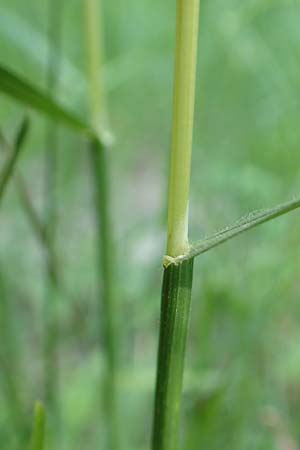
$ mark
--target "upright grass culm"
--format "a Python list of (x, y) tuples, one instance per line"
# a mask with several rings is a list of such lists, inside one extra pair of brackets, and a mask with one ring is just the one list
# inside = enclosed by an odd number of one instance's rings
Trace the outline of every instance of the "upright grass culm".
[[(17, 329), (14, 317), (14, 305), (9, 296), (3, 272), (3, 261), (0, 268), (0, 365), (1, 369), (0, 374), (0, 378), (1, 390), (4, 394), (5, 404), (4, 408), (7, 412), (10, 435), (14, 444), (14, 448), (18, 450), (23, 450), (27, 436), (25, 407), (23, 399), (23, 393), (22, 388), (24, 385), (24, 376), (21, 380), (20, 374), (22, 373), (23, 365), (21, 362), (21, 349), (17, 337)], [(8, 442), (5, 443), (10, 446)]]
[[(45, 140), (45, 219), (46, 234), (52, 253), (45, 251), (46, 267), (44, 312), (44, 389), (45, 400), (49, 414), (49, 422), (51, 431), (51, 439), (53, 439), (55, 429), (55, 445), (58, 446), (58, 440), (60, 433), (59, 388), (59, 353), (58, 349), (59, 345), (59, 330), (58, 315), (57, 311), (58, 307), (58, 282), (57, 275), (58, 273), (56, 251), (57, 205), (57, 198), (56, 194), (57, 184), (57, 165), (59, 140), (57, 123), (51, 119), (46, 121)], [(48, 0), (48, 55), (47, 80), (47, 88), (50, 95), (55, 96), (59, 79), (60, 65), (60, 55), (62, 36), (62, 23), (63, 1), (59, 0)]]
[(44, 450), (45, 432), (46, 419), (44, 407), (42, 403), (38, 401), (35, 404), (34, 419), (31, 440), (30, 450)]
[[(167, 261), (187, 253), (189, 249), (188, 236), (188, 213), (193, 127), (197, 57), (199, 6), (200, 0), (177, 0), (176, 50), (171, 150), (168, 217)], [(171, 264), (164, 269), (162, 292), (161, 317), (154, 415), (152, 446), (152, 450), (175, 450), (178, 446), (183, 374), (186, 342), (190, 312), (191, 293), (193, 273), (193, 258), (180, 264)]]
[(104, 395), (104, 413), (106, 418), (107, 432), (107, 448), (111, 450), (118, 450), (120, 445), (117, 406), (117, 348), (118, 344), (114, 287), (115, 283), (113, 269), (113, 242), (110, 206), (109, 165), (108, 152), (111, 141), (105, 98), (102, 64), (102, 57), (103, 47), (102, 43), (101, 0), (84, 0), (85, 12), (86, 40), (87, 50), (91, 116), (93, 128), (96, 132), (97, 137), (91, 140), (90, 153), (95, 200), (95, 208), (97, 228), (97, 257), (99, 312), (103, 311), (99, 326), (103, 331), (104, 346), (101, 343), (106, 365), (104, 382), (101, 391)]

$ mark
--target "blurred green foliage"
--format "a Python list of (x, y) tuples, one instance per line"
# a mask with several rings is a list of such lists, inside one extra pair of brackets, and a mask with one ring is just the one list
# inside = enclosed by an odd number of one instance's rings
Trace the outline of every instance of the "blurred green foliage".
[[(185, 381), (183, 444), (184, 450), (296, 450), (300, 448), (300, 330), (299, 276), (300, 256), (298, 212), (254, 231), (198, 259), (195, 268), (195, 285)], [(300, 158), (299, 143), (300, 4), (295, 0), (203, 0), (201, 7), (199, 59), (191, 205), (191, 237), (198, 238), (237, 218), (249, 210), (273, 205), (299, 193)], [(149, 449), (160, 301), (161, 259), (164, 251), (165, 208), (171, 109), (175, 15), (175, 0), (158, 1), (116, 0), (104, 1), (106, 54), (105, 72), (111, 120), (117, 138), (112, 153), (112, 176), (114, 223), (118, 261), (116, 285), (119, 307), (119, 324), (121, 336), (119, 385), (123, 449)], [(94, 225), (91, 177), (85, 141), (61, 128), (57, 193), (59, 200), (59, 260), (64, 289), (59, 300), (60, 336), (60, 373), (63, 449), (105, 449), (105, 432), (99, 406), (103, 360), (98, 348)], [(17, 445), (15, 424), (21, 422), (25, 434), (31, 419), (34, 400), (42, 397), (42, 301), (44, 293), (45, 256), (20, 206), (17, 194), (11, 184), (1, 206), (0, 261), (1, 278), (0, 339), (1, 352), (0, 447), (13, 450)], [(39, 86), (46, 87), (47, 33), (47, 0), (2, 0), (0, 8), (0, 61)], [(66, 3), (64, 18), (62, 73), (58, 97), (63, 103), (84, 116), (87, 110), (87, 94), (81, 0)], [(43, 160), (45, 121), (32, 113), (32, 129), (18, 167), (27, 181), (34, 202), (41, 213), (43, 208)], [(24, 112), (20, 106), (0, 96), (0, 126), (8, 141), (12, 141)], [(15, 407), (8, 402), (8, 388), (17, 394)]]

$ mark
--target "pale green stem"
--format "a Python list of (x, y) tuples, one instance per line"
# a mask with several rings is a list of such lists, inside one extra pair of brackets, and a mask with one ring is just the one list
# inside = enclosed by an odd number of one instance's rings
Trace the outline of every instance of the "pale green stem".
[(172, 129), (169, 195), (168, 228), (167, 255), (174, 257), (184, 254), (188, 251), (188, 215), (191, 161), (193, 131), (196, 75), (199, 8), (200, 0), (177, 0), (176, 54), (175, 59), (175, 72)]
[(104, 90), (104, 83), (102, 67), (103, 61), (103, 49), (101, 44), (103, 40), (103, 33), (101, 28), (102, 6), (102, 0), (84, 0), (85, 4), (85, 11), (86, 33), (88, 60), (89, 82), (89, 91), (90, 105), (92, 116), (92, 123), (94, 129), (106, 144), (110, 137), (108, 126), (108, 121)]
[(93, 127), (98, 137), (91, 141), (90, 153), (93, 171), (93, 179), (95, 194), (95, 210), (97, 218), (97, 249), (99, 278), (100, 282), (98, 287), (99, 305), (103, 313), (102, 323), (104, 346), (103, 352), (106, 362), (106, 371), (103, 383), (103, 387), (108, 441), (106, 447), (112, 450), (117, 450), (120, 444), (118, 428), (117, 395), (117, 352), (118, 344), (114, 287), (112, 231), (110, 216), (110, 199), (108, 147), (111, 142), (111, 137), (108, 127), (108, 122), (104, 91), (102, 64), (102, 54), (101, 41), (102, 43), (101, 22), (101, 2), (97, 0), (84, 0), (85, 8), (86, 35), (88, 59), (90, 98), (90, 104)]
[(46, 420), (44, 407), (42, 403), (38, 401), (37, 401), (35, 405), (34, 420), (31, 441), (31, 445), (30, 449), (33, 450), (43, 450), (44, 448), (45, 432), (45, 426)]

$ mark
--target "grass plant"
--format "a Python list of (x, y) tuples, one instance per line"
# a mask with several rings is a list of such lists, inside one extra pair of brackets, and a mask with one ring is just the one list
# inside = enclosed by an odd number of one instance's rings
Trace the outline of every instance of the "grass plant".
[[(60, 103), (56, 95), (58, 68), (56, 59), (60, 54), (58, 43), (53, 45), (53, 41), (60, 40), (58, 29), (61, 18), (60, 2), (51, 2), (52, 13), (50, 27), (53, 33), (49, 43), (51, 49), (49, 69), (48, 89), (42, 90), (0, 63), (0, 92), (50, 120), (49, 130), (46, 137), (47, 149), (46, 168), (47, 188), (47, 216), (45, 222), (40, 219), (31, 201), (26, 184), (16, 169), (28, 124), (25, 120), (0, 172), (0, 203), (10, 180), (14, 179), (21, 197), (23, 207), (47, 253), (49, 285), (57, 287), (59, 276), (56, 260), (56, 199), (54, 194), (57, 174), (56, 161), (57, 137), (55, 129), (59, 125), (63, 125), (85, 138), (89, 145), (95, 200), (94, 204), (96, 223), (98, 296), (99, 315), (98, 328), (102, 330), (100, 344), (106, 365), (105, 379), (100, 391), (105, 406), (104, 413), (108, 439), (103, 439), (105, 448), (116, 450), (120, 447), (117, 380), (118, 376), (118, 352), (120, 343), (117, 317), (119, 313), (116, 303), (115, 287), (116, 281), (112, 228), (114, 224), (111, 214), (110, 176), (110, 152), (111, 140), (104, 86), (101, 14), (96, 0), (85, 0), (84, 5), (86, 45), (88, 60), (88, 76), (90, 108), (90, 120), (83, 119)], [(189, 238), (189, 210), (191, 162), (193, 137), (199, 12), (200, 0), (177, 0), (176, 44), (169, 188), (168, 222), (166, 254), (163, 259), (163, 278), (161, 300), (161, 311), (152, 437), (152, 450), (176, 450), (181, 447), (181, 409), (186, 346), (189, 328), (193, 280), (194, 259), (247, 231), (299, 208), (300, 202), (298, 198), (271, 208), (252, 212), (236, 222), (193, 243)], [(50, 416), (54, 413), (53, 398), (58, 395), (56, 355), (58, 345), (55, 312), (47, 310), (45, 315), (48, 322), (45, 328), (49, 339), (44, 355), (52, 360), (47, 383), (49, 390), (46, 401)], [(14, 383), (15, 361), (17, 357), (12, 348), (10, 357), (11, 365), (5, 365), (8, 401), (12, 406), (14, 426), (20, 429), (24, 411), (19, 399), (20, 387)], [(37, 402), (31, 446), (31, 450), (40, 450), (44, 449), (45, 415), (43, 406)], [(9, 322), (6, 297), (0, 304), (2, 331)], [(197, 397), (195, 409), (201, 420), (205, 420), (205, 402)], [(209, 445), (213, 437), (211, 421), (207, 433)], [(88, 425), (83, 435), (83, 440), (90, 433), (90, 415)], [(194, 419), (195, 431), (200, 421)], [(128, 400), (126, 412), (131, 408)], [(216, 297), (220, 294), (213, 292)]]
[(176, 47), (171, 151), (169, 192), (167, 254), (164, 258), (164, 271), (162, 293), (159, 344), (152, 439), (152, 450), (175, 450), (180, 447), (180, 421), (185, 352), (189, 324), (193, 275), (193, 261), (195, 257), (234, 237), (247, 230), (299, 207), (299, 199), (269, 210), (251, 214), (239, 222), (191, 246), (188, 239), (188, 219), (190, 178), (196, 79), (198, 27), (200, 0), (177, 0)]

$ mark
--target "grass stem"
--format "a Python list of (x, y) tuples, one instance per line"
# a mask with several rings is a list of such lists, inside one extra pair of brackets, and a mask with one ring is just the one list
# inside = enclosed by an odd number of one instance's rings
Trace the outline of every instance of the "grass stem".
[(0, 364), (1, 368), (0, 375), (0, 380), (3, 387), (3, 391), (6, 402), (5, 408), (8, 412), (10, 432), (15, 441), (17, 449), (23, 449), (26, 440), (27, 428), (25, 409), (23, 398), (22, 389), (24, 385), (24, 376), (21, 381), (20, 374), (22, 373), (23, 365), (21, 359), (20, 346), (18, 340), (17, 329), (14, 318), (14, 309), (13, 298), (9, 298), (9, 294), (5, 282), (5, 278), (1, 266), (0, 277)]
[(178, 444), (179, 426), (181, 403), (184, 362), (186, 343), (190, 313), (191, 295), (193, 271), (193, 259), (178, 265), (171, 265), (164, 270), (164, 274), (162, 292), (161, 321), (159, 343), (158, 366), (156, 385), (156, 389), (155, 406), (152, 445), (153, 450), (175, 450)]
[[(57, 308), (58, 308), (57, 301), (58, 285), (57, 280), (58, 268), (56, 250), (57, 207), (58, 209), (56, 192), (57, 184), (57, 171), (59, 139), (57, 123), (51, 120), (46, 121), (45, 140), (45, 220), (46, 234), (47, 238), (50, 243), (51, 255), (47, 252), (45, 253), (46, 259), (46, 268), (44, 314), (44, 380), (45, 400), (50, 419), (51, 429), (51, 438), (55, 435), (56, 446), (58, 446), (58, 440), (60, 433), (59, 390), (59, 352), (58, 348), (59, 344), (59, 328)], [(62, 35), (62, 23), (63, 1), (59, 0), (49, 0), (48, 5), (49, 12), (48, 33), (49, 50), (48, 55), (47, 85), (48, 93), (55, 96), (59, 79), (60, 65), (60, 59)]]
[(105, 395), (105, 412), (107, 421), (108, 439), (108, 449), (117, 450), (120, 444), (119, 440), (117, 404), (117, 348), (118, 342), (116, 320), (115, 296), (113, 287), (115, 283), (113, 271), (113, 260), (112, 229), (110, 207), (109, 164), (108, 146), (111, 142), (111, 136), (108, 127), (108, 117), (105, 100), (102, 65), (102, 51), (101, 14), (101, 2), (94, 0), (85, 0), (85, 18), (90, 96), (90, 105), (93, 127), (99, 137), (91, 141), (90, 151), (95, 198), (95, 207), (97, 226), (97, 237), (98, 271), (101, 275), (98, 287), (99, 307), (103, 312), (103, 318), (100, 325), (103, 330), (104, 347), (103, 349), (106, 362), (106, 370), (103, 391)]
[(45, 432), (45, 426), (46, 420), (44, 407), (42, 403), (38, 401), (37, 401), (35, 405), (34, 419), (33, 428), (31, 439), (31, 445), (30, 449), (33, 450), (43, 450), (44, 448)]
[(104, 405), (107, 429), (108, 444), (108, 448), (112, 450), (117, 450), (119, 446), (117, 402), (117, 347), (118, 341), (116, 321), (116, 312), (114, 287), (113, 260), (112, 235), (110, 219), (109, 182), (107, 156), (106, 148), (101, 148), (99, 141), (95, 140), (91, 145), (91, 157), (94, 185), (95, 204), (96, 220), (98, 232), (97, 237), (97, 265), (100, 276), (98, 282), (99, 314), (102, 310), (100, 327), (103, 329), (103, 339), (104, 343), (103, 350), (106, 363), (106, 369), (102, 391), (104, 395)]
[[(187, 253), (189, 248), (188, 237), (188, 214), (190, 179), (196, 75), (199, 8), (200, 0), (177, 0), (176, 48), (173, 111), (169, 190), (168, 223), (167, 255), (174, 258)], [(172, 264), (165, 268), (163, 281), (160, 331), (155, 400), (152, 445), (152, 450), (175, 450), (178, 446), (184, 362), (187, 335), (189, 322), (193, 269), (193, 258), (178, 265)]]
[(175, 67), (172, 132), (169, 189), (168, 226), (167, 255), (174, 257), (185, 254), (188, 249), (188, 215), (191, 161), (194, 116), (195, 86), (197, 59), (198, 24), (200, 0), (177, 0), (176, 50), (175, 61)]

